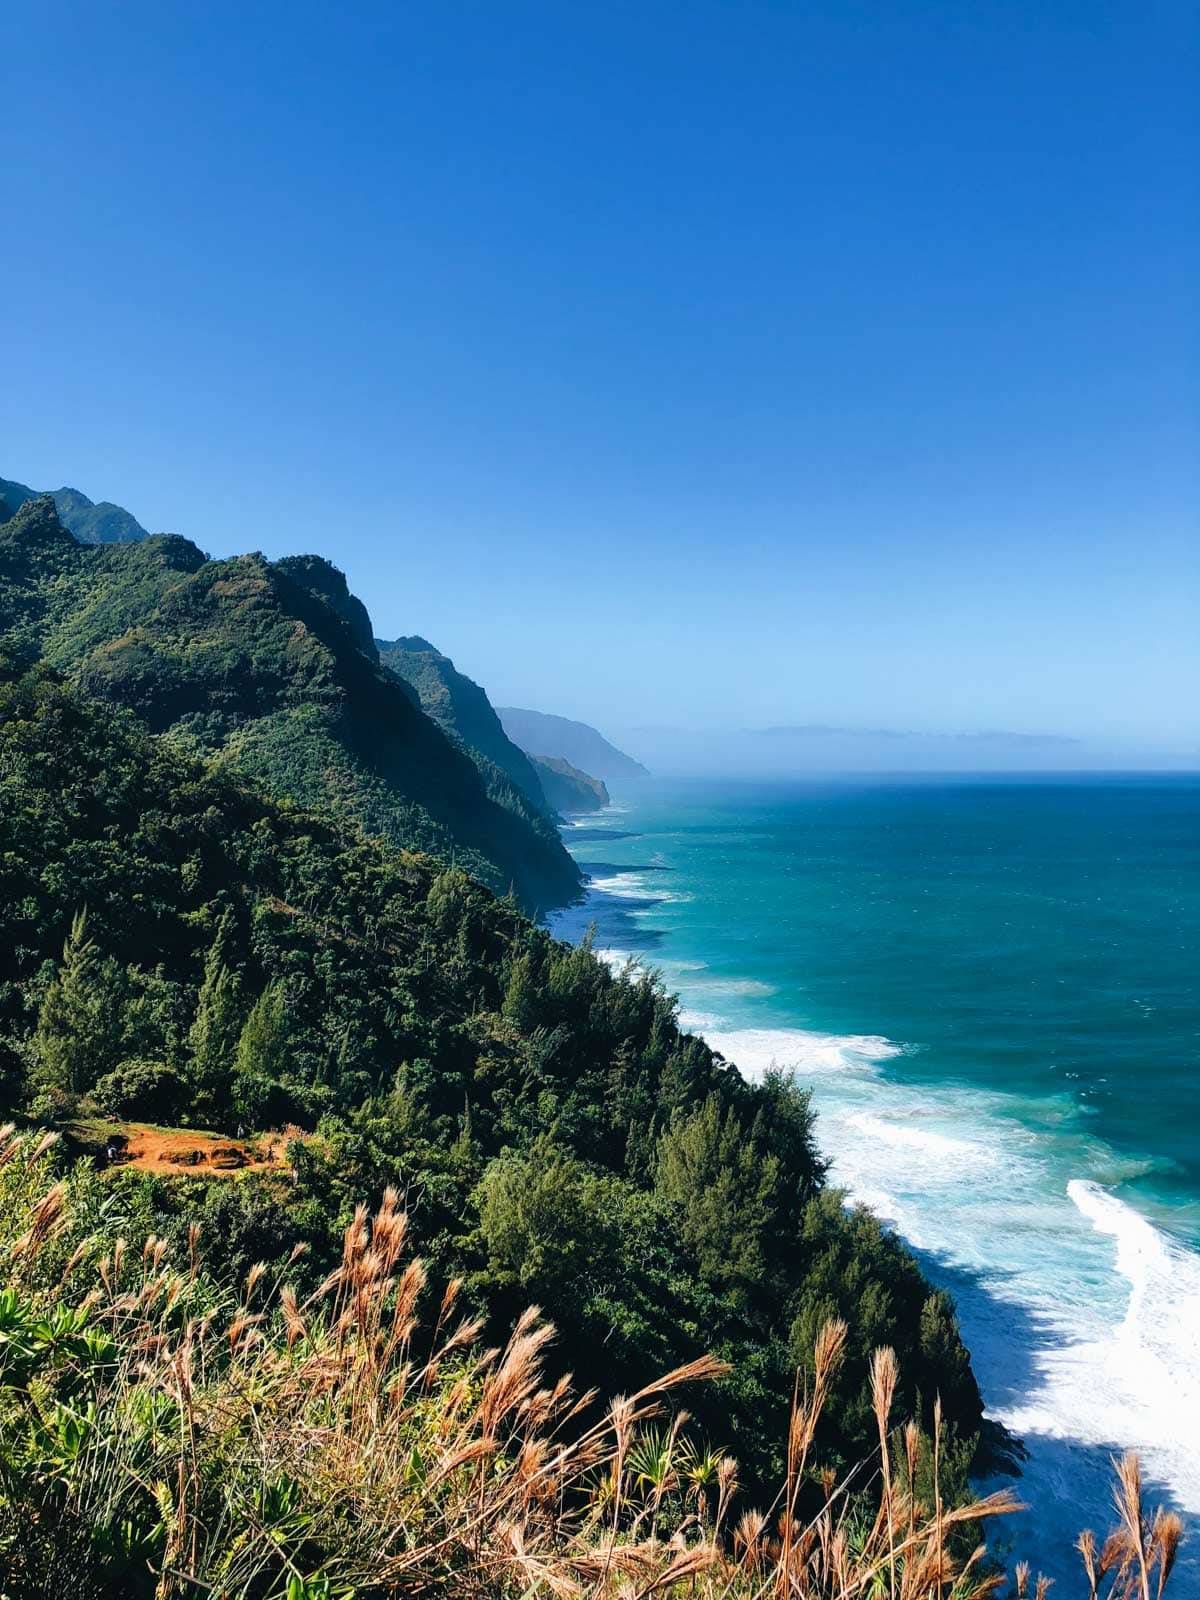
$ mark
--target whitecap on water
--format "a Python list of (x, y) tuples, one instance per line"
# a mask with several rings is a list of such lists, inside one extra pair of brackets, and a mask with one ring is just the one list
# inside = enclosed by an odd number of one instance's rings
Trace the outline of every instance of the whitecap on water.
[(720, 1018), (711, 1013), (690, 1009), (684, 1009), (679, 1012), (678, 1020), (680, 1027), (690, 1032), (706, 1032), (719, 1024)]
[(772, 1068), (795, 1071), (802, 1076), (805, 1072), (874, 1074), (876, 1064), (902, 1053), (903, 1047), (888, 1039), (875, 1035), (836, 1035), (798, 1029), (748, 1029), (716, 1030), (705, 1035), (709, 1044), (751, 1077)]
[(972, 1175), (983, 1174), (997, 1166), (1000, 1158), (994, 1149), (977, 1140), (970, 1140), (933, 1130), (921, 1125), (919, 1121), (887, 1120), (863, 1111), (849, 1115), (848, 1121), (870, 1139), (902, 1150), (905, 1154), (927, 1159), (932, 1163), (927, 1170), (927, 1182), (956, 1183)]
[[(716, 997), (768, 997), (778, 992), (773, 985), (754, 979), (712, 977), (692, 980), (690, 986), (695, 992)], [(720, 1025), (721, 1018), (715, 1018), (715, 1025)]]
[[(1200, 1510), (1200, 1259), (1094, 1181), (1072, 1179), (1072, 1170), (1100, 1170), (1116, 1156), (1085, 1133), (1085, 1119), (1057, 1114), (1030, 1123), (1021, 1099), (962, 1085), (905, 1083), (881, 1070), (907, 1047), (879, 1036), (825, 1034), (799, 1029), (714, 1028), (696, 1019), (708, 1042), (752, 1077), (772, 1066), (790, 1068), (813, 1085), (820, 1145), (832, 1161), (831, 1180), (898, 1230), (921, 1255), (928, 1273), (951, 1288), (990, 1414), (1024, 1440), (1030, 1454), (1016, 1492), (1036, 1509), (1015, 1521), (1009, 1533), (1016, 1557), (1029, 1552), (1066, 1588), (1077, 1576), (1072, 1543), (1082, 1525), (1109, 1526), (1111, 1454), (1130, 1447), (1143, 1454), (1148, 1501), (1163, 1497), (1193, 1516)], [(1176, 1588), (1200, 1595), (1195, 1550), (1182, 1557)]]

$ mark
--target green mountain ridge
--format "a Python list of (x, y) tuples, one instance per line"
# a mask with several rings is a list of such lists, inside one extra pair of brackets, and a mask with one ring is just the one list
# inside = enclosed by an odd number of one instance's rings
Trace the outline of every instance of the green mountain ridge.
[(0, 630), (19, 661), (43, 661), (73, 676), (90, 694), (135, 711), (154, 732), (170, 732), (277, 795), (308, 806), (329, 805), (394, 843), (457, 860), (501, 893), (512, 886), (532, 910), (570, 900), (579, 890), (580, 876), (549, 819), (533, 812), (511, 786), (488, 791), (473, 761), (420, 709), (412, 693), (379, 664), (366, 612), (335, 567), (315, 555), (270, 562), (259, 553), (212, 562), (190, 541), (160, 534), (131, 544), (83, 545), (64, 528), (49, 497), (26, 501), (0, 529)]
[(516, 785), (536, 814), (598, 810), (610, 802), (605, 784), (560, 758), (530, 756), (509, 738), (484, 688), (456, 669), (452, 660), (421, 636), (411, 636), (391, 641), (375, 640), (382, 663), (415, 692), (424, 711), (467, 750), (476, 762), (491, 793), (506, 779)]
[(128, 543), (149, 537), (146, 529), (124, 508), (107, 501), (96, 503), (74, 488), (66, 487), (53, 491), (37, 491), (14, 481), (0, 479), (0, 522), (12, 515), (27, 501), (49, 494), (53, 500), (62, 524), (81, 542), (98, 544), (107, 543)]
[[(873, 1448), (868, 1361), (881, 1343), (900, 1355), (903, 1403), (930, 1429), (937, 1394), (946, 1410), (942, 1442), (951, 1494), (961, 1492), (983, 1409), (951, 1305), (895, 1236), (828, 1186), (807, 1093), (782, 1074), (754, 1083), (678, 1023), (676, 1003), (653, 972), (616, 974), (590, 950), (557, 943), (518, 908), (536, 912), (575, 897), (581, 880), (547, 811), (547, 795), (604, 803), (606, 787), (556, 750), (532, 759), (516, 745), (482, 689), (418, 635), (381, 643), (342, 573), (321, 556), (208, 558), (193, 542), (169, 534), (91, 546), (70, 534), (50, 497), (33, 497), (0, 525), (0, 947), (0, 1113), (59, 1128), (73, 1152), (112, 1149), (133, 1123), (220, 1130), (225, 1137), (299, 1128), (283, 1169), (189, 1176), (78, 1167), (64, 1174), (68, 1208), (99, 1248), (158, 1239), (183, 1260), (195, 1226), (241, 1280), (260, 1261), (311, 1293), (336, 1263), (356, 1204), (398, 1189), (435, 1287), (460, 1281), (466, 1306), (503, 1327), (536, 1300), (559, 1330), (552, 1365), (587, 1387), (630, 1390), (709, 1351), (731, 1371), (690, 1404), (708, 1437), (734, 1442), (751, 1492), (779, 1473), (794, 1375), (830, 1316), (848, 1322), (847, 1358), (822, 1419), (822, 1449), (843, 1467)], [(543, 717), (537, 726), (579, 738), (624, 776), (644, 770), (584, 725)]]

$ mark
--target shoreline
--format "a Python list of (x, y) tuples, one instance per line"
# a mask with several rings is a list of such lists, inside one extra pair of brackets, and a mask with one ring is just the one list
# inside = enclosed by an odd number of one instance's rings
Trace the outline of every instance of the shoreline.
[[(772, 1063), (793, 1068), (815, 1094), (818, 1142), (851, 1201), (865, 1204), (903, 1238), (932, 1282), (952, 1292), (990, 1422), (1022, 1442), (1027, 1455), (1016, 1468), (1037, 1510), (1002, 1530), (995, 1549), (1036, 1550), (1048, 1575), (1068, 1584), (1078, 1580), (1072, 1541), (1084, 1525), (1106, 1531), (1112, 1451), (1130, 1447), (1143, 1451), (1148, 1500), (1175, 1507), (1193, 1522), (1200, 1513), (1200, 1470), (1190, 1458), (1195, 1438), (1185, 1419), (1200, 1416), (1200, 1389), (1178, 1391), (1179, 1354), (1190, 1341), (1185, 1322), (1166, 1334), (1154, 1323), (1171, 1313), (1172, 1297), (1200, 1310), (1200, 1258), (1114, 1194), (1085, 1165), (1082, 1133), (1065, 1182), (1047, 1179), (1044, 1151), (1075, 1135), (1039, 1125), (1031, 1107), (1000, 1090), (988, 1095), (975, 1086), (907, 1082), (896, 1066), (914, 1047), (875, 1035), (824, 1034), (771, 1019), (772, 1027), (737, 1025), (772, 986), (752, 977), (705, 986), (705, 951), (662, 933), (652, 950), (636, 948), (638, 923), (674, 896), (659, 893), (633, 861), (589, 881), (583, 900), (549, 918), (550, 931), (573, 942), (595, 921), (598, 953), (617, 967), (630, 957), (659, 971), (680, 1000), (680, 1021), (752, 1077)], [(567, 822), (565, 843), (618, 839), (623, 821), (638, 809), (635, 798)], [(1082, 1285), (1105, 1273), (1125, 1311), (1114, 1323), (1081, 1311)], [(1046, 1249), (1062, 1238), (1070, 1241), (1064, 1263), (1020, 1261), (1020, 1244)], [(1192, 1540), (1180, 1563), (1200, 1584), (1200, 1554)], [(921, 1168), (928, 1181), (910, 1193), (912, 1172)], [(955, 1238), (954, 1218), (962, 1211), (965, 1239)], [(605, 935), (615, 929), (629, 936), (620, 946)], [(994, 1469), (983, 1484), (1012, 1480)]]

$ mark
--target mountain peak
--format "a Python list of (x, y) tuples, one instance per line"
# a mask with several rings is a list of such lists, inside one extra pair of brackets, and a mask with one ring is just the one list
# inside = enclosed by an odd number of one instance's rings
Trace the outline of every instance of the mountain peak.
[(53, 491), (39, 491), (19, 482), (0, 479), (0, 499), (7, 505), (10, 515), (30, 500), (48, 497), (53, 499), (60, 520), (79, 542), (90, 544), (120, 544), (136, 542), (149, 537), (147, 530), (124, 508), (108, 501), (94, 502), (79, 490), (66, 486)]
[(417, 654), (429, 654), (443, 661), (451, 661), (448, 657), (423, 636), (413, 635), (400, 637), (393, 641), (375, 640), (380, 650), (401, 650)]
[(51, 495), (29, 496), (20, 503), (7, 521), (0, 525), (0, 540), (11, 549), (18, 549), (31, 556), (35, 554), (63, 553), (79, 549), (79, 543), (63, 524)]
[(367, 609), (361, 600), (350, 591), (345, 573), (323, 557), (312, 554), (281, 558), (273, 566), (310, 594), (322, 600), (350, 630), (358, 647), (373, 660), (378, 660), (378, 651)]

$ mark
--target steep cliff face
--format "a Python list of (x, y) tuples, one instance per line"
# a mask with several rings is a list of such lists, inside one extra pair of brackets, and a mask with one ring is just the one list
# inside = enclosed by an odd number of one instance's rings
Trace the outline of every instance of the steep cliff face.
[(536, 810), (545, 810), (547, 802), (538, 775), (528, 756), (507, 735), (483, 687), (456, 669), (452, 660), (419, 635), (390, 641), (377, 640), (381, 662), (414, 689), (425, 712), (472, 752), (508, 777)]
[(554, 809), (561, 812), (588, 812), (601, 809), (610, 803), (610, 797), (606, 786), (601, 779), (594, 778), (558, 757), (532, 757), (532, 761), (547, 799)]
[(599, 731), (587, 724), (558, 716), (522, 708), (498, 707), (497, 713), (508, 736), (525, 751), (534, 756), (560, 758), (588, 774), (593, 774), (606, 782), (626, 781), (649, 776), (644, 766), (611, 744)]
[(325, 558), (315, 555), (285, 557), (274, 565), (302, 588), (322, 601), (347, 625), (358, 648), (372, 660), (378, 660), (378, 653), (367, 608), (359, 598), (350, 592), (345, 575)]

